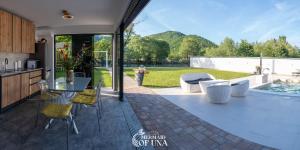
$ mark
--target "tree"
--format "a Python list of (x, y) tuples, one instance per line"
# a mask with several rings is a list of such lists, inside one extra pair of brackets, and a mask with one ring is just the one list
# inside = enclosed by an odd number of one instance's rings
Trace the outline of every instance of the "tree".
[(125, 52), (125, 56), (126, 60), (130, 62), (134, 62), (140, 64), (140, 63), (144, 63), (151, 64), (149, 63), (155, 64), (160, 63), (165, 60), (169, 54), (170, 50), (169, 45), (168, 43), (164, 41), (158, 40), (148, 37), (133, 36), (129, 42), (127, 48)]
[(260, 52), (261, 54), (262, 52), (263, 56), (272, 57), (299, 57), (299, 50), (288, 43), (285, 36), (279, 36), (279, 38), (277, 39), (273, 39), (265, 41), (267, 42), (261, 43), (257, 43), (254, 47), (255, 55), (258, 56)]
[(226, 37), (222, 43), (221, 42), (220, 46), (215, 48), (216, 47), (206, 48), (205, 51), (205, 56), (213, 57), (216, 56), (237, 56), (237, 49), (234, 41), (230, 38)]
[(60, 36), (55, 36), (56, 43), (65, 42), (66, 43), (70, 43), (72, 40), (72, 36), (70, 35), (62, 35)]
[(219, 47), (220, 51), (222, 51), (226, 52), (226, 56), (236, 56), (237, 54), (237, 48), (234, 46), (236, 46), (234, 41), (230, 38), (226, 37), (222, 43), (221, 43)]
[(143, 54), (144, 56), (145, 47), (144, 43), (145, 43), (141, 37), (139, 36), (133, 36), (127, 45), (126, 49), (125, 50), (125, 59), (130, 62), (132, 61), (135, 62), (139, 63), (144, 57)]
[(95, 51), (110, 51), (112, 49), (112, 45), (111, 40), (109, 40), (104, 38), (100, 40), (95, 43), (95, 48), (94, 46)]
[(169, 55), (170, 49), (169, 44), (167, 42), (160, 40), (156, 40), (152, 38), (147, 38), (147, 41), (148, 47), (151, 53), (149, 54), (152, 56), (150, 56), (153, 63), (156, 64), (163, 62), (165, 59), (166, 61), (167, 56)]
[(250, 57), (254, 56), (254, 49), (252, 44), (248, 43), (248, 41), (246, 40), (241, 40), (241, 41), (238, 46), (237, 52), (237, 56)]
[(202, 54), (201, 49), (200, 43), (199, 42), (196, 38), (192, 37), (184, 37), (180, 45), (179, 50), (180, 54), (185, 61), (189, 61), (188, 60), (190, 56)]

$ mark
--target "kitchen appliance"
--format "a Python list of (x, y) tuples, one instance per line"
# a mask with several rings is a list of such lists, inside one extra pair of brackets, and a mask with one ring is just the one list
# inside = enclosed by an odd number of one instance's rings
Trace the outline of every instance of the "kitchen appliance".
[(38, 65), (38, 60), (30, 59), (28, 60), (27, 61), (27, 68), (30, 69), (36, 69)]
[(47, 76), (48, 73), (48, 78), (51, 71), (50, 64), (46, 65), (48, 64), (46, 63), (49, 58), (49, 57), (48, 55), (48, 59), (46, 55), (47, 55), (47, 43), (45, 42), (38, 42), (40, 43), (35, 43), (35, 54), (30, 54), (30, 58), (32, 59), (39, 60), (37, 64), (37, 68), (43, 68), (42, 73), (42, 79), (44, 80), (48, 79)]

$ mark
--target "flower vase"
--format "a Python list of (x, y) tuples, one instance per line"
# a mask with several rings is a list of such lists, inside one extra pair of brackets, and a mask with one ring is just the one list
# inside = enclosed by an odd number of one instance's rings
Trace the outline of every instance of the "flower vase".
[(144, 77), (144, 73), (137, 73), (135, 74), (137, 83), (138, 86), (142, 86)]
[(66, 75), (66, 80), (69, 84), (70, 83), (74, 81), (74, 71), (72, 70), (67, 70)]

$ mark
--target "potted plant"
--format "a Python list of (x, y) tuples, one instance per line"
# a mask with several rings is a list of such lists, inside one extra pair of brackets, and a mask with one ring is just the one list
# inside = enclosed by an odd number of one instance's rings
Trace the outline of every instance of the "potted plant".
[(60, 51), (60, 55), (62, 56), (62, 65), (63, 67), (66, 72), (66, 81), (69, 82), (73, 82), (74, 80), (74, 68), (78, 66), (80, 64), (81, 60), (81, 59), (80, 55), (75, 56), (77, 57), (72, 57), (67, 50), (67, 46), (64, 46), (64, 48), (62, 48), (58, 51)]
[(140, 86), (142, 86), (144, 77), (144, 75), (148, 73), (148, 72), (144, 66), (140, 66), (139, 68), (134, 69), (135, 75), (135, 80), (137, 81), (137, 85)]
[(260, 66), (256, 66), (256, 74), (260, 75), (261, 73), (261, 67)]

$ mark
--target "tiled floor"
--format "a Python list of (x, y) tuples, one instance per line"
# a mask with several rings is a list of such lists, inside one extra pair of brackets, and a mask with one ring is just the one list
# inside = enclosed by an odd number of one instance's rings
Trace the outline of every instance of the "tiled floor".
[[(100, 121), (101, 123), (101, 133), (98, 132), (98, 127), (95, 108), (85, 108), (80, 111), (76, 120), (79, 131), (79, 135), (76, 135), (72, 132), (70, 132), (70, 150), (96, 150), (101, 149), (105, 150), (124, 149), (135, 149), (131, 143), (132, 134), (129, 130), (133, 130), (129, 126), (128, 118), (126, 116), (127, 111), (131, 109), (124, 105), (126, 103), (118, 101), (117, 97), (107, 96), (103, 96), (103, 117)], [(61, 150), (66, 149), (66, 127), (64, 122), (60, 121), (55, 121), (53, 127), (45, 131), (43, 128), (46, 122), (45, 118), (40, 120), (38, 128), (34, 128), (35, 112), (35, 104), (26, 102), (0, 115), (0, 149), (3, 150), (57, 150)], [(134, 122), (130, 124), (139, 124)]]
[(158, 95), (154, 93), (148, 88), (132, 86), (135, 83), (129, 78), (125, 76), (125, 85), (132, 85), (130, 86), (125, 86), (125, 95), (141, 122), (146, 131), (157, 131), (161, 134), (166, 135), (168, 147), (154, 147), (160, 149), (170, 149), (175, 150), (180, 149), (182, 150), (199, 149), (203, 150), (208, 149), (219, 149), (230, 150), (234, 149), (245, 150), (253, 150), (272, 149), (267, 147), (254, 143), (236, 136), (228, 133), (210, 124), (195, 116)]

